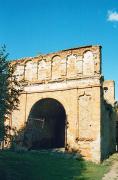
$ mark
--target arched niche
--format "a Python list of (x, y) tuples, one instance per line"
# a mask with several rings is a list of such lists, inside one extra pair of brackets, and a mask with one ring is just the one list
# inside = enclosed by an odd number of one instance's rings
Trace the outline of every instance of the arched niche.
[(92, 117), (92, 99), (91, 95), (87, 94), (86, 95), (84, 91), (84, 94), (79, 96), (78, 103), (79, 107), (78, 105), (79, 113), (79, 138), (91, 138), (92, 134), (93, 134), (92, 129), (93, 129), (92, 124), (93, 126)]
[(67, 59), (67, 77), (69, 78), (77, 76), (78, 74), (82, 74), (82, 57), (75, 54), (72, 54), (68, 56)]
[(42, 60), (38, 62), (38, 80), (44, 80), (52, 78), (51, 77), (51, 61), (46, 61), (46, 59), (42, 59)]
[(25, 80), (30, 81), (35, 81), (37, 78), (37, 63), (30, 60), (31, 61), (27, 61), (25, 64)]
[(16, 77), (18, 81), (20, 81), (24, 79), (24, 70), (25, 72), (24, 68), (25, 69), (24, 65), (23, 65), (19, 63), (17, 64), (16, 64), (14, 68), (15, 68), (15, 70), (14, 74)]
[(52, 79), (56, 79), (55, 80), (60, 78), (64, 78), (62, 77), (66, 76), (66, 58), (61, 58), (61, 57), (56, 55), (56, 57), (55, 55), (52, 59)]
[(83, 75), (87, 76), (91, 76), (94, 75), (94, 62), (93, 53), (90, 51), (86, 51), (85, 53), (84, 51), (83, 58)]

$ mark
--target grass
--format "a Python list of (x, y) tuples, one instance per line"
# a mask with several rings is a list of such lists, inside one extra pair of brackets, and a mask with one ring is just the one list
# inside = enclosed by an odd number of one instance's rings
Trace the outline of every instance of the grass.
[(74, 159), (59, 153), (45, 152), (23, 152), (17, 153), (19, 152), (4, 151), (0, 151), (0, 180), (101, 180), (102, 177), (107, 170), (108, 170), (109, 166), (104, 164), (99, 165), (89, 162), (83, 161), (85, 160)]

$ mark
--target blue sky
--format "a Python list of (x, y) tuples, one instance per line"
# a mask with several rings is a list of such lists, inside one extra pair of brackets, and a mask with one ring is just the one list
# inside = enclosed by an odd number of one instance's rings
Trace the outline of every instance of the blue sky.
[(24, 57), (36, 56), (40, 53), (47, 53), (69, 48), (82, 46), (94, 44), (95, 45), (97, 44), (102, 45), (103, 49), (102, 48), (103, 73), (106, 79), (114, 79), (116, 83), (116, 96), (118, 100), (118, 78), (117, 74), (118, 66), (118, 1), (116, 0), (18, 0), (0, 0), (0, 44), (6, 44), (8, 53), (10, 53), (9, 58), (14, 59)]

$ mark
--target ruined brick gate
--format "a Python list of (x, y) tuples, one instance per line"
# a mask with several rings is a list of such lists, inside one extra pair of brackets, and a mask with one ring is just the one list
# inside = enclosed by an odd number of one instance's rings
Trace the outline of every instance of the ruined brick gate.
[(20, 96), (20, 101), (19, 110), (15, 110), (12, 114), (11, 123), (13, 127), (25, 129), (24, 138), (23, 142), (25, 146), (38, 149), (42, 148), (43, 149), (64, 147), (70, 151), (77, 151), (86, 159), (99, 162), (104, 158), (115, 150), (115, 142), (114, 117), (113, 113), (110, 109), (114, 103), (114, 81), (104, 81), (101, 70), (101, 46), (88, 46), (65, 50), (58, 52), (39, 56), (31, 58), (26, 58), (11, 62), (16, 65), (16, 70), (15, 74), (18, 80), (24, 80), (24, 86), (23, 91)]

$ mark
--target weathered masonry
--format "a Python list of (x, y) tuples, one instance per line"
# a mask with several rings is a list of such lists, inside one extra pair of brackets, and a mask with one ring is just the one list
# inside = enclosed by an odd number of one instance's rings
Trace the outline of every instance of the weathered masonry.
[(22, 129), (23, 133), (20, 143), (30, 149), (43, 149), (64, 147), (67, 151), (78, 151), (85, 159), (99, 162), (111, 153), (115, 151), (115, 118), (112, 109), (114, 102), (114, 81), (104, 81), (104, 77), (102, 76), (101, 65), (101, 46), (87, 46), (84, 47), (69, 49), (50, 54), (42, 55), (32, 58), (26, 58), (11, 62), (16, 65), (16, 70), (15, 74), (18, 80), (23, 80), (23, 91), (20, 96), (20, 101), (19, 110), (15, 110), (12, 114), (10, 124), (18, 129)]

